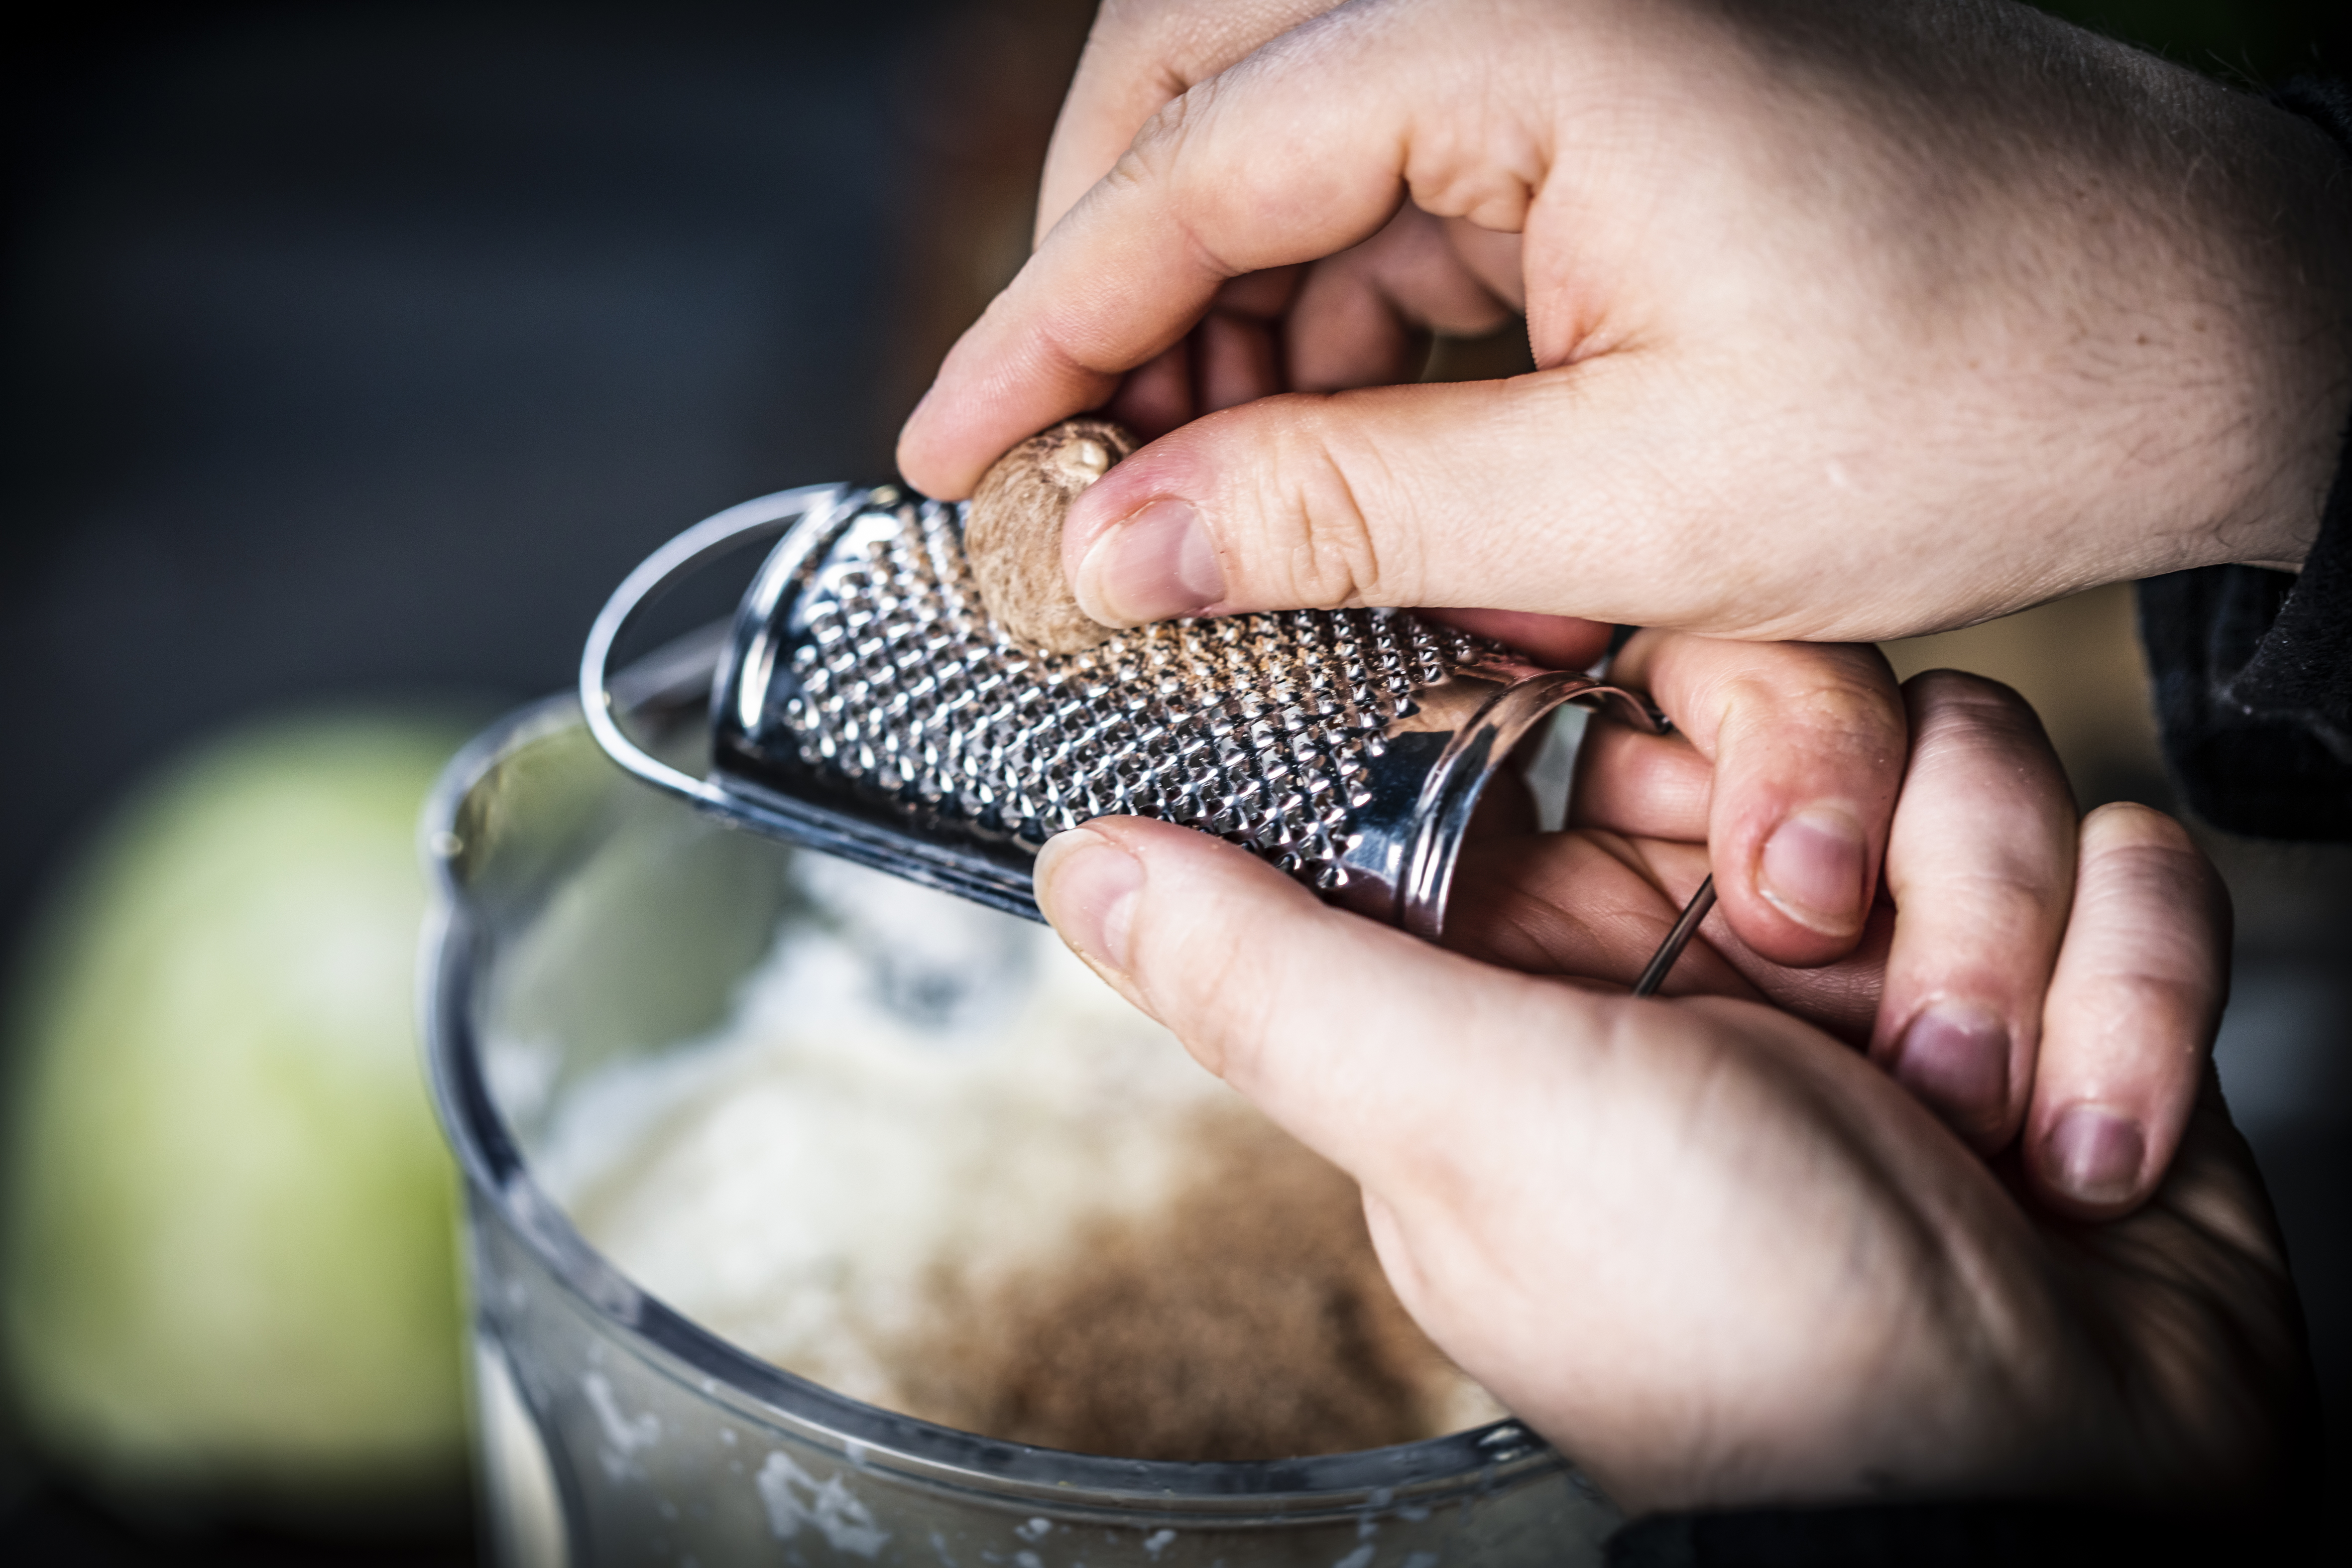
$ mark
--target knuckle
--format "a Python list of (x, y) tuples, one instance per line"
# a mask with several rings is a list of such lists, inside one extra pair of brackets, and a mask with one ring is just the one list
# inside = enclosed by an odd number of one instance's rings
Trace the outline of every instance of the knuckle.
[(1157, 207), (1173, 239), (1193, 257), (1200, 271), (1228, 279), (1252, 269), (1230, 259), (1206, 238), (1203, 226), (1214, 226), (1220, 205), (1231, 197), (1230, 182), (1218, 175), (1215, 157), (1202, 144), (1208, 139), (1223, 92), (1223, 78), (1211, 78), (1171, 99), (1146, 121), (1104, 179), (1108, 187), (1131, 194), (1158, 193)]
[(1188, 144), (1198, 136), (1207, 103), (1215, 91), (1213, 84), (1202, 84), (1170, 99), (1143, 121), (1107, 177), (1114, 184), (1133, 187), (1163, 184), (1171, 179)]
[[(1933, 878), (1929, 906), (1937, 923), (1960, 929), (1989, 947), (2012, 949), (2026, 941), (2044, 941), (2062, 926), (2072, 902), (2072, 879), (2059, 875), (2055, 865), (1996, 847), (1989, 851), (1992, 862)], [(1918, 879), (1912, 879), (1899, 891), (1918, 892)]]
[(1188, 145), (1202, 136), (1221, 96), (1221, 78), (1210, 78), (1175, 95), (1152, 113), (1138, 130), (1122, 162), (1134, 158), (1140, 172), (1164, 178), (1171, 175)]
[(2009, 734), (2029, 731), (2041, 734), (2040, 720), (2030, 703), (2011, 687), (1979, 675), (1953, 669), (1935, 669), (1917, 675), (1906, 684), (1906, 692), (1918, 711), (1923, 732), (1933, 727), (1956, 727)]
[(1252, 510), (1262, 521), (1261, 534), (1245, 552), (1244, 576), (1254, 588), (1253, 597), (1286, 607), (1323, 608), (1412, 601), (1381, 547), (1368, 500), (1383, 486), (1383, 479), (1361, 456), (1331, 443), (1320, 420), (1296, 420), (1276, 430), (1272, 460), (1255, 467)]
[(2193, 845), (2140, 843), (2093, 847), (2084, 854), (2068, 944), (2071, 952), (2081, 937), (2084, 970), (2102, 986), (2186, 987), (2191, 994), (2209, 995), (2226, 984), (2227, 962), (2224, 948), (2231, 914), (2227, 891)]
[(2107, 1036), (2127, 1046), (2133, 1058), (2164, 1054), (2162, 1047), (2179, 1046), (2193, 1050), (2208, 1046), (2219, 1010), (2211, 986), (2200, 981), (2135, 969), (2105, 973), (2095, 994), (2085, 999)]
[(1900, 764), (1900, 747), (1895, 743), (1906, 730), (1903, 714), (1889, 690), (1868, 668), (1850, 661), (1807, 657), (1795, 659), (1777, 658), (1728, 674), (1720, 684), (1717, 700), (1724, 713), (1726, 736), (1753, 735), (1783, 740), (1796, 734), (1809, 746), (1891, 767)]
[(1104, 177), (1104, 184), (1116, 189), (1130, 191), (1147, 188), (1164, 181), (1182, 137), (1181, 126), (1170, 124), (1171, 116), (1181, 116), (1182, 100), (1179, 98), (1155, 113), (1139, 131), (1126, 150), (1120, 153)]

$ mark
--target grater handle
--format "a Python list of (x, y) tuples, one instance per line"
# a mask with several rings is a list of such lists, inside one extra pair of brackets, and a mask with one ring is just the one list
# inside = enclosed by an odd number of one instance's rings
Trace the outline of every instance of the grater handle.
[(1632, 990), (1633, 997), (1649, 997), (1658, 991), (1688, 942), (1717, 900), (1711, 874), (1698, 887)]
[(598, 613), (583, 652), (578, 694), (591, 733), (604, 751), (630, 773), (662, 789), (722, 811), (733, 805), (728, 793), (711, 782), (694, 777), (646, 753), (625, 732), (617, 720), (609, 683), (613, 650), (636, 616), (694, 567), (748, 541), (780, 534), (804, 515), (839, 503), (848, 487), (827, 484), (793, 489), (745, 501), (709, 517), (665, 543), (628, 574)]

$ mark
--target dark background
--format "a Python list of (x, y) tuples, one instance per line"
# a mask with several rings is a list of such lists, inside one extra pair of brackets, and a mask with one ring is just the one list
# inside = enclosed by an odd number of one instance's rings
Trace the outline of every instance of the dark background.
[[(1034, 171), (1090, 7), (1076, 0), (824, 6), (699, 4), (20, 5), (0, 66), (6, 247), (1, 310), (0, 678), (11, 700), (0, 812), (0, 952), (100, 816), (147, 768), (227, 722), (302, 703), (423, 697), (490, 710), (566, 684), (596, 605), (651, 546), (720, 505), (795, 483), (886, 475), (893, 433), (942, 350), (1024, 254)], [(2352, 1414), (2352, 1093), (2343, 975), (2352, 861), (2215, 841), (2241, 900), (2240, 988), (2222, 1056), (2287, 1219), (2338, 1431)], [(2046, 708), (2086, 799), (2167, 799), (2151, 745), (2122, 598), (2111, 594), (1897, 654), (1898, 663), (1961, 662), (2012, 680)], [(2342, 4), (2109, 1), (2054, 8), (2246, 82), (2351, 63)], [(19, 1452), (0, 1468), (0, 1555), (16, 1562), (294, 1562), (356, 1555), (247, 1528), (183, 1535), (121, 1525)], [(367, 1549), (381, 1561), (466, 1561), (467, 1542), (450, 1535)]]

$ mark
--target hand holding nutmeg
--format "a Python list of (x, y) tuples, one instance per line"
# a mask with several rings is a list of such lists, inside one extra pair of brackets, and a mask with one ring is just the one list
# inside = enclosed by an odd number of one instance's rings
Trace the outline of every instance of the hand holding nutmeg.
[[(1118, 409), (1153, 442), (1154, 483), (1124, 492), (1085, 601), (1109, 616), (1110, 586), (1139, 591), (1131, 622), (1183, 613), (1182, 571), (1144, 569), (1146, 540), (1174, 563), (1177, 508), (1131, 526), (1160, 500), (1188, 508), (1213, 542), (1220, 611), (1270, 612), (1352, 605), (1486, 606), (1761, 640), (1875, 641), (1968, 626), (2087, 587), (2226, 562), (2296, 570), (2314, 547), (2352, 412), (2352, 184), (2325, 124), (2026, 6), (1434, 5), (1164, 0), (1105, 7), (1053, 141), (1034, 254), (951, 352), (900, 437), (898, 469), (919, 491), (958, 498), (1013, 441), (1082, 407)], [(1532, 363), (1504, 378), (1423, 384), (1423, 336), (1494, 333), (1524, 309)], [(1972, 127), (1921, 162), (1920, 126)], [(1821, 200), (1790, 203), (1788, 170), (1803, 167)], [(1720, 178), (1656, 181), (1657, 167), (1718, 171)], [(1527, 148), (1556, 149), (1531, 175)]]
[(1075, 652), (1105, 640), (1117, 630), (1092, 619), (1080, 608), (1064, 573), (1061, 541), (1064, 518), (1076, 497), (1139, 445), (1133, 435), (1114, 422), (1083, 417), (1065, 421), (1018, 444), (990, 467), (973, 494), (964, 528), (964, 548), (983, 600), (994, 618), (1015, 641), (1055, 654)]

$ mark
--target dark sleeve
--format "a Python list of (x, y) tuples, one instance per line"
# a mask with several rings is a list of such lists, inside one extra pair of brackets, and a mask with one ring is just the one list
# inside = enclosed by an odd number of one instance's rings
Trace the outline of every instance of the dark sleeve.
[[(2352, 432), (2325, 508), (2320, 534), (2299, 575), (2240, 565), (2210, 567), (2149, 579), (2139, 585), (2140, 616), (2167, 761), (2187, 805), (2199, 817), (2231, 832), (2272, 838), (2352, 840)], [(2275, 102), (2320, 124), (2352, 153), (2352, 92), (2340, 84), (2305, 80), (2275, 94)]]

